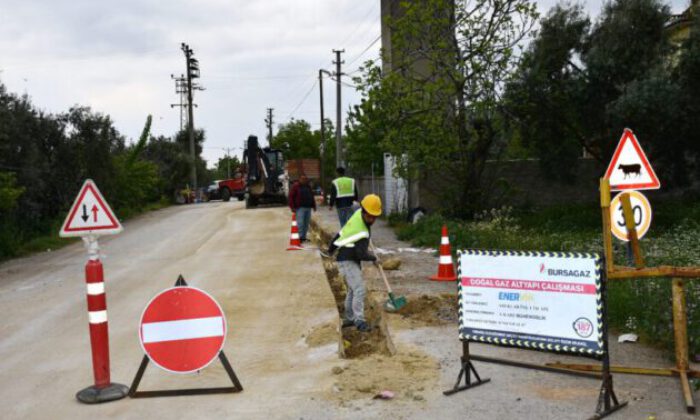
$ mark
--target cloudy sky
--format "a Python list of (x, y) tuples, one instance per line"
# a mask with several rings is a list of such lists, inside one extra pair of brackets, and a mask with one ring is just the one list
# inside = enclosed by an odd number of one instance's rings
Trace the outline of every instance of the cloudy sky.
[[(0, 0), (0, 80), (12, 92), (29, 95), (36, 106), (48, 112), (61, 112), (76, 104), (91, 106), (92, 110), (111, 115), (118, 129), (128, 138), (137, 138), (149, 113), (153, 115), (152, 133), (171, 135), (179, 129), (180, 110), (169, 105), (180, 102), (170, 75), (185, 73), (185, 60), (179, 44), (185, 41), (193, 49), (201, 67), (201, 84), (206, 90), (196, 92), (195, 125), (208, 133), (203, 156), (212, 163), (225, 154), (224, 148), (238, 148), (231, 151), (240, 155), (244, 140), (251, 132), (264, 139), (266, 107), (273, 107), (276, 123), (287, 122), (290, 118), (305, 119), (318, 127), (319, 103), (317, 73), (319, 68), (332, 69), (333, 49), (345, 49), (343, 72), (353, 72), (365, 60), (379, 56), (380, 0), (172, 0), (168, 1), (140, 0), (101, 1), (93, 0)], [(335, 91), (328, 79), (324, 85), (326, 115), (335, 119)], [(343, 111), (359, 100), (359, 96), (349, 87), (343, 87)], [(671, 9), (677, 14), (688, 4), (689, 0), (670, 0)], [(585, 2), (588, 11), (594, 16), (598, 13), (602, 0)], [(557, 1), (546, 0), (537, 2), (543, 13)]]

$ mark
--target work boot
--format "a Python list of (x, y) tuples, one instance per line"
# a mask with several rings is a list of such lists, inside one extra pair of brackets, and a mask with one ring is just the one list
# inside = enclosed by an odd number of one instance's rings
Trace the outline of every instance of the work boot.
[(351, 327), (355, 325), (354, 321), (346, 319), (343, 319), (342, 322), (342, 328), (346, 328)]
[(371, 331), (371, 327), (364, 321), (357, 321), (355, 324), (357, 328), (358, 331), (363, 332), (367, 332)]

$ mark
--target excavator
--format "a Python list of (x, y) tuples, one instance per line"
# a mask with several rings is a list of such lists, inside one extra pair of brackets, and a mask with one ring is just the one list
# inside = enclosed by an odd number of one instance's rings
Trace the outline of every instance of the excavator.
[(289, 186), (288, 178), (285, 171), (285, 162), (282, 151), (268, 147), (260, 148), (256, 135), (250, 135), (247, 140), (245, 150), (243, 154), (243, 163), (245, 168), (247, 188), (246, 199), (246, 209), (254, 208), (261, 204), (286, 204)]

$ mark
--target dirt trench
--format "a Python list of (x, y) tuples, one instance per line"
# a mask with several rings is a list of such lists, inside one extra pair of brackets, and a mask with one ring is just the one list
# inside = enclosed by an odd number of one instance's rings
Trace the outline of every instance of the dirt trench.
[[(323, 265), (329, 285), (335, 299), (339, 316), (338, 323), (340, 332), (339, 343), (339, 353), (342, 358), (358, 358), (373, 355), (395, 355), (396, 350), (390, 335), (384, 314), (383, 303), (368, 292), (365, 299), (365, 314), (368, 323), (374, 327), (371, 332), (365, 333), (359, 332), (355, 327), (341, 328), (342, 316), (344, 312), (344, 301), (347, 293), (345, 283), (338, 270), (336, 262), (332, 259), (322, 258)], [(310, 224), (311, 232), (310, 238), (318, 247), (325, 248), (334, 234), (323, 228), (313, 217)]]

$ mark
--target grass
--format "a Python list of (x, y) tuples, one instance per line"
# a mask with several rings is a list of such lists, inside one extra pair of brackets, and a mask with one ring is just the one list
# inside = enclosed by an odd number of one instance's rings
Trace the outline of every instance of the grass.
[[(593, 206), (561, 206), (538, 210), (515, 210), (508, 208), (495, 209), (482, 213), (473, 221), (448, 220), (438, 215), (426, 216), (414, 225), (406, 224), (397, 217), (389, 219), (399, 238), (418, 246), (437, 247), (440, 241), (441, 225), (447, 224), (453, 251), (468, 248), (515, 250), (602, 252), (601, 216), (599, 207)], [(673, 347), (671, 303), (671, 285), (669, 279), (634, 279), (610, 283), (608, 304), (610, 325), (613, 329), (624, 332), (633, 331), (640, 335), (644, 341), (668, 349)], [(700, 201), (669, 201), (655, 204), (652, 226), (641, 243), (646, 265), (700, 266)], [(688, 333), (692, 354), (700, 354), (700, 282), (691, 279), (687, 284)], [(614, 239), (616, 265), (627, 265), (625, 245)]]

